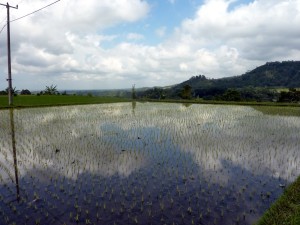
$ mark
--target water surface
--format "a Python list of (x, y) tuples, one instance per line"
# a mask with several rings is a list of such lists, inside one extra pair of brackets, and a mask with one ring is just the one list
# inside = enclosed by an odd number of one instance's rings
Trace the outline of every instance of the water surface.
[(299, 144), (300, 117), (268, 116), (250, 107), (239, 106), (191, 105), (156, 103), (120, 103), (114, 104), (26, 109), (10, 111), (0, 111), (0, 224), (156, 224), (253, 224), (262, 214), (283, 192), (282, 186), (287, 185), (296, 179), (300, 174), (299, 166), (300, 162)]

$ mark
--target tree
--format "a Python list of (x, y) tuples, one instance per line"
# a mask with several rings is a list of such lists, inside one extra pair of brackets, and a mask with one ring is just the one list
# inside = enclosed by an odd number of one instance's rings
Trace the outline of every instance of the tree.
[(181, 97), (184, 99), (191, 99), (192, 97), (192, 87), (190, 85), (186, 84), (183, 88), (183, 90), (181, 92)]
[[(12, 90), (12, 94), (15, 96), (20, 92), (18, 89), (17, 91), (15, 86)], [(6, 92), (8, 93), (9, 89), (10, 88), (6, 88)]]
[(279, 99), (278, 101), (281, 102), (300, 102), (300, 91), (298, 91), (294, 88), (290, 88), (289, 91), (289, 92), (284, 91), (280, 92)]
[(165, 99), (166, 97), (166, 91), (164, 89), (156, 87), (149, 89), (139, 94), (141, 95), (138, 95), (142, 98), (157, 99)]
[(137, 98), (135, 88), (135, 83), (132, 87), (132, 94), (131, 92), (132, 96), (132, 99), (136, 99)]
[(46, 90), (45, 88), (44, 93), (46, 95), (56, 95), (58, 92), (56, 87), (58, 86), (54, 85), (56, 86), (52, 85), (50, 86), (46, 86)]
[(240, 92), (234, 89), (229, 89), (221, 96), (221, 100), (228, 101), (241, 101), (241, 96)]
[(1, 92), (0, 90), (0, 95), (7, 95), (8, 94), (7, 90), (2, 90)]
[(23, 90), (19, 93), (22, 95), (31, 95), (31, 92), (27, 89), (21, 89)]

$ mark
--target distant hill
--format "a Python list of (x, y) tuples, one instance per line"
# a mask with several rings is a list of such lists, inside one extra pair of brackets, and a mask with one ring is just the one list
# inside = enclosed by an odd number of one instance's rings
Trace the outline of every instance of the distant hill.
[[(65, 90), (66, 94), (71, 95), (86, 95), (99, 96), (103, 96), (118, 97), (131, 98), (132, 89), (130, 88), (125, 88), (123, 89), (98, 89), (92, 90), (94, 89), (82, 90)], [(142, 92), (147, 90), (151, 88), (145, 87), (141, 87), (143, 88), (136, 88), (136, 91)], [(61, 93), (65, 91), (64, 90), (60, 90)]]
[(279, 88), (300, 88), (300, 61), (285, 61), (283, 62), (268, 62), (264, 65), (258, 67), (251, 71), (249, 71), (242, 75), (217, 79), (210, 79), (203, 75), (195, 76), (191, 77), (190, 79), (167, 89), (157, 89), (148, 90), (140, 94), (141, 97), (157, 97), (157, 96), (169, 98), (183, 98), (183, 91), (185, 87), (191, 87), (191, 96), (209, 99), (220, 99), (228, 90), (232, 90), (238, 91), (242, 99), (251, 100), (273, 100), (278, 97), (279, 92), (273, 91)]
[(257, 68), (242, 75), (238, 76), (216, 79), (208, 79), (203, 75), (191, 77), (190, 79), (179, 84), (174, 87), (175, 89), (180, 88), (187, 84), (191, 86), (193, 89), (202, 88), (211, 88), (215, 87), (226, 88), (240, 88), (249, 86), (258, 87), (284, 87), (288, 88), (293, 87), (300, 87), (300, 61), (287, 61), (285, 62), (269, 62), (264, 65), (257, 67)]

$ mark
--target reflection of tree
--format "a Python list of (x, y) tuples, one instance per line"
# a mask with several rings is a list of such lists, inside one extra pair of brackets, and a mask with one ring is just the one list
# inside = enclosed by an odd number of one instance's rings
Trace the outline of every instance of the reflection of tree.
[(191, 103), (183, 103), (181, 104), (187, 108), (191, 106), (193, 104)]
[(17, 160), (16, 149), (15, 133), (14, 122), (14, 113), (13, 109), (10, 109), (10, 116), (11, 132), (12, 145), (13, 151), (13, 158), (14, 162), (15, 176), (16, 185), (17, 197), (18, 202), (20, 197), (19, 189), (18, 172)]
[(136, 101), (132, 101), (132, 114), (135, 115)]

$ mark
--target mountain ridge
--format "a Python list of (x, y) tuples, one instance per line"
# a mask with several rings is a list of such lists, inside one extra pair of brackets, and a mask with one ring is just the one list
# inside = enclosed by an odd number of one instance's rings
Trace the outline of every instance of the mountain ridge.
[[(140, 97), (153, 98), (185, 98), (189, 95), (194, 98), (197, 97), (207, 99), (217, 99), (229, 90), (233, 89), (237, 91), (241, 94), (243, 99), (248, 99), (259, 100), (257, 99), (271, 100), (278, 97), (278, 91), (274, 91), (275, 89), (284, 88), (300, 88), (300, 61), (284, 61), (280, 62), (276, 61), (277, 62), (268, 62), (263, 65), (256, 67), (256, 68), (241, 75), (236, 76), (213, 79), (208, 78), (204, 75), (193, 76), (189, 79), (173, 86), (167, 89), (161, 88), (153, 88), (140, 93)], [(182, 94), (185, 90), (186, 94)]]
[(300, 87), (300, 61), (285, 61), (281, 62), (268, 62), (265, 64), (245, 73), (241, 75), (231, 77), (227, 77), (215, 79), (211, 79), (207, 78), (203, 75), (197, 76), (192, 77), (188, 80), (176, 85), (176, 87), (182, 85), (188, 84), (193, 87), (197, 84), (197, 80), (203, 81), (204, 79), (208, 80), (209, 87), (213, 84), (216, 86), (220, 86), (230, 88), (241, 88), (246, 86), (263, 87)]

